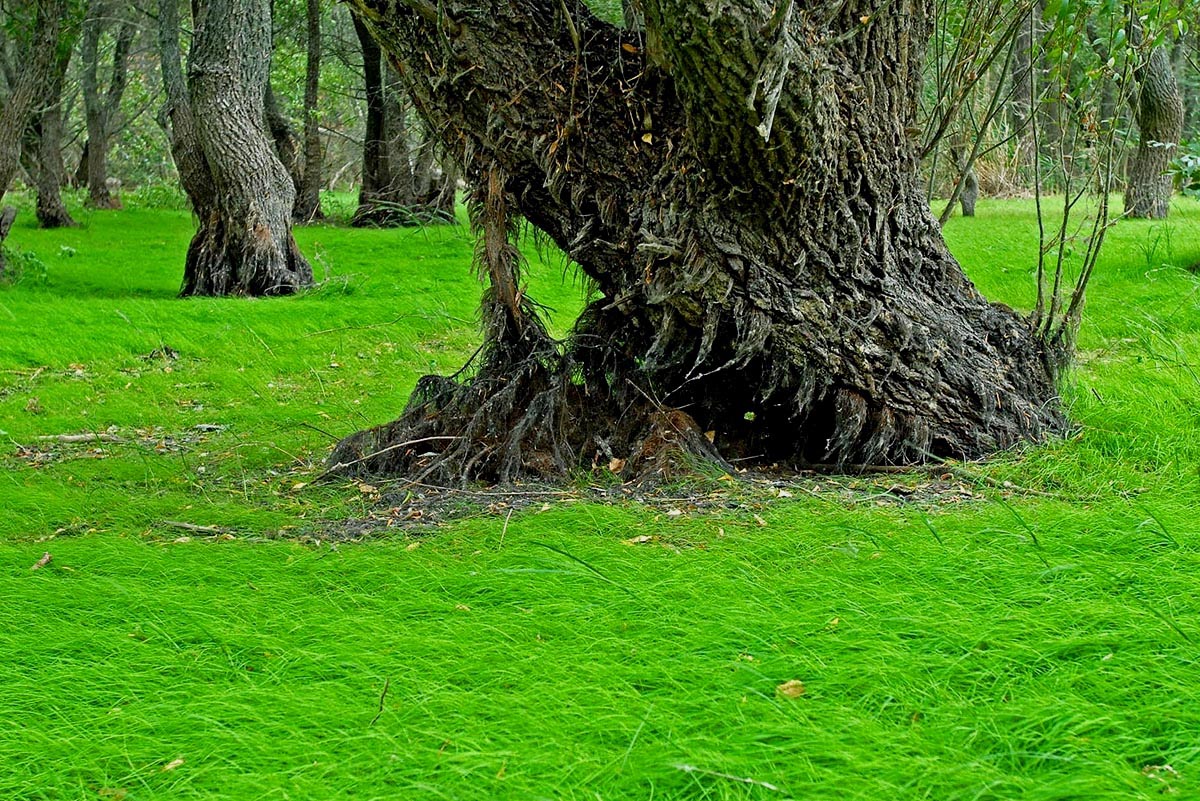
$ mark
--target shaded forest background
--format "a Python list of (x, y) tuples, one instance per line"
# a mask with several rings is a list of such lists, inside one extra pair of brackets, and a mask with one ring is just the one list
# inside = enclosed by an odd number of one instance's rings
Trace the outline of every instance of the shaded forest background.
[[(136, 189), (160, 205), (187, 208), (161, 115), (164, 99), (156, 5), (150, 0), (94, 0), (69, 8), (63, 45), (74, 49), (61, 83), (63, 181), (68, 188), (90, 189), (97, 207), (118, 203), (121, 192)], [(321, 161), (320, 188), (356, 192), (373, 180), (369, 163), (364, 170), (364, 150), (374, 138), (406, 137), (414, 168), (436, 156), (394, 73), (384, 63), (382, 78), (388, 102), (403, 115), (398, 124), (389, 118), (387, 131), (369, 131), (369, 88), (365, 82), (363, 44), (347, 7), (327, 0), (312, 0), (319, 14), (321, 53), (315, 115)], [(306, 159), (305, 106), (309, 0), (274, 0), (270, 90), (266, 103), (267, 125), (286, 164), (302, 173)], [(982, 133), (973, 119), (948, 136), (948, 157), (927, 159), (930, 198), (950, 198), (957, 180), (954, 155), (967, 146), (968, 136), (983, 139), (971, 176), (981, 197), (1023, 196), (1032, 192), (1033, 172), (1022, 159), (1017, 133), (1019, 118), (1011, 96), (1004, 97), (1008, 108), (989, 118)], [(1183, 142), (1173, 158), (1177, 189), (1200, 195), (1200, 31), (1180, 25), (1163, 45), (1184, 103)], [(0, 47), (0, 97), (8, 97), (20, 75), (25, 33), (20, 2), (0, 3), (3, 41)], [(998, 57), (972, 92), (972, 101), (980, 108), (967, 110), (966, 118), (985, 116), (989, 91), (1010, 79), (1013, 67)], [(37, 184), (39, 130), (31, 129), (26, 133), (13, 189), (32, 188)], [(108, 141), (106, 170), (89, 179), (89, 142), (101, 130)], [(346, 200), (326, 199), (324, 213), (349, 220), (357, 209)], [(621, 19), (620, 3), (598, 0), (588, 5), (602, 17)], [(105, 120), (89, 129), (87, 94), (97, 94)], [(926, 90), (931, 107), (936, 101), (938, 65), (931, 63)], [(1131, 107), (1116, 109), (1132, 137), (1137, 133)], [(947, 29), (940, 54), (953, 49), (958, 32)], [(944, 13), (953, 19), (957, 3), (946, 3)], [(190, 35), (185, 24), (181, 41), (186, 49)], [(441, 177), (442, 166), (432, 166), (434, 177)]]

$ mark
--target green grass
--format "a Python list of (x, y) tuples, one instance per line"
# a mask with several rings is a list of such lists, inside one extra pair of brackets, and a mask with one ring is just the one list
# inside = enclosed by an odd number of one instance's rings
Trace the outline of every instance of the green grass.
[[(302, 297), (264, 301), (174, 299), (191, 222), (186, 214), (146, 209), (91, 214), (82, 230), (42, 233), (23, 214), (9, 241), (23, 253), (24, 279), (0, 296), (0, 599), (0, 799), (646, 798), (1016, 799), (1200, 797), (1200, 435), (1200, 294), (1187, 266), (1200, 261), (1200, 204), (1179, 202), (1170, 223), (1122, 222), (1113, 232), (1094, 286), (1069, 395), (1077, 436), (998, 459), (978, 472), (1040, 493), (997, 491), (982, 482), (968, 501), (886, 503), (886, 484), (815, 481), (749, 514), (551, 501), (518, 514), (479, 514), (418, 538), (400, 533), (337, 546), (313, 541), (332, 525), (371, 513), (372, 496), (349, 484), (307, 486), (334, 435), (395, 417), (419, 373), (454, 370), (475, 347), (479, 286), (467, 267), (470, 242), (461, 230), (359, 231), (317, 226), (297, 233), (327, 283)], [(977, 220), (951, 220), (946, 237), (984, 293), (1021, 307), (1030, 304), (1032, 219), (1028, 202), (981, 202)], [(531, 293), (556, 308), (560, 331), (579, 307), (580, 292), (555, 256), (531, 253)], [(38, 436), (110, 431), (122, 441), (64, 445)], [(198, 536), (166, 521), (229, 528), (232, 538)], [(790, 699), (775, 688), (795, 678), (805, 694)], [(36, 572), (28, 568), (47, 550), (54, 561)]]

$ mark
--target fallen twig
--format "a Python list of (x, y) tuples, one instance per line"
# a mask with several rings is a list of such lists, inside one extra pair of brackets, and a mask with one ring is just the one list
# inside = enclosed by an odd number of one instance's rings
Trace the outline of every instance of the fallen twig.
[(445, 440), (456, 440), (461, 438), (456, 436), (431, 436), (394, 444), (379, 450), (348, 462), (338, 462), (313, 479), (313, 483), (319, 481), (352, 466), (392, 451), (405, 447), (426, 442)]
[(121, 443), (125, 440), (115, 435), (106, 433), (81, 433), (79, 434), (68, 434), (44, 435), (37, 438), (40, 441), (51, 441), (69, 444), (97, 442)]
[(385, 710), (385, 700), (390, 687), (390, 678), (385, 677), (385, 683), (379, 698), (379, 707), (378, 711), (368, 724), (368, 727), (373, 726), (381, 716)]
[(235, 534), (234, 530), (219, 526), (194, 524), (180, 521), (166, 520), (162, 520), (161, 525), (168, 527), (181, 529), (198, 533), (212, 535)]

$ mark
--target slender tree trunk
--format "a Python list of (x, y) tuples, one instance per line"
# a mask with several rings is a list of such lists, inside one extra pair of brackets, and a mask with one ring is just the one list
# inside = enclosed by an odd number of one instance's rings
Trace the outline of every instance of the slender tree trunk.
[[(938, 456), (973, 458), (1062, 430), (1053, 364), (1020, 316), (979, 296), (947, 250), (921, 190), (913, 129), (933, 3), (909, 0), (888, 4), (855, 0), (816, 9), (748, 0), (713, 5), (705, 0), (644, 0), (646, 40), (550, 0), (443, 0), (435, 8), (422, 1), (351, 0), (373, 35), (400, 61), (415, 103), (476, 185), (481, 267), (492, 281), (485, 300), (486, 344), (469, 380), (423, 379), (401, 420), (345, 439), (331, 458), (344, 469), (385, 470), (446, 480), (553, 474), (615, 458), (633, 473), (669, 469), (677, 452), (710, 458), (757, 457), (769, 460), (906, 463)], [(511, 239), (518, 213), (545, 232), (595, 281), (603, 297), (587, 306), (564, 350), (549, 339), (519, 281), (519, 256)]]
[(73, 43), (67, 42), (60, 46), (54, 72), (48, 84), (43, 110), (36, 126), (36, 142), (38, 154), (36, 176), (36, 215), (42, 228), (72, 227), (77, 225), (62, 200), (61, 188), (66, 182), (62, 153), (63, 109), (62, 99), (65, 76), (72, 55)]
[(366, 127), (363, 157), (363, 177), (358, 208), (352, 221), (353, 226), (378, 226), (421, 224), (436, 222), (455, 222), (454, 207), (457, 174), (453, 168), (443, 169), (438, 179), (437, 146), (427, 128), (423, 136), (416, 138), (407, 121), (411, 102), (395, 71), (387, 66), (379, 48), (362, 23), (355, 17), (355, 28), (362, 46), (367, 106)]
[(108, 142), (127, 82), (128, 57), (136, 29), (132, 21), (126, 19), (121, 23), (114, 46), (110, 81), (107, 91), (102, 95), (99, 78), (99, 44), (111, 15), (118, 9), (104, 0), (91, 0), (84, 22), (80, 56), (83, 66), (81, 82), (84, 100), (88, 138), (86, 149), (86, 182), (89, 192), (89, 204), (100, 209), (120, 209), (121, 205), (119, 198), (113, 196), (109, 189), (107, 164)]
[(1174, 181), (1169, 173), (1171, 163), (1177, 154), (1183, 130), (1184, 110), (1181, 93), (1165, 47), (1157, 46), (1150, 51), (1145, 61), (1137, 70), (1138, 92), (1134, 102), (1134, 110), (1139, 131), (1138, 146), (1130, 164), (1125, 199), (1125, 212), (1130, 217), (1164, 219), (1168, 217)]
[(201, 0), (195, 5), (193, 45), (189, 55), (188, 91), (194, 125), (192, 133), (208, 169), (212, 197), (193, 198), (197, 211), (206, 210), (187, 256), (182, 295), (269, 295), (289, 293), (312, 283), (312, 269), (296, 247), (291, 230), (291, 215), (295, 194), (293, 182), (275, 153), (264, 127), (264, 97), (268, 78), (271, 31), (270, 12), (266, 0)]
[(354, 28), (362, 49), (366, 106), (366, 119), (363, 149), (363, 165), (358, 208), (351, 223), (357, 225), (374, 225), (385, 224), (389, 215), (386, 205), (394, 205), (393, 198), (387, 196), (393, 185), (389, 156), (385, 88), (383, 78), (383, 62), (380, 48), (359, 18), (354, 16)]
[(279, 107), (277, 99), (272, 87), (268, 83), (264, 98), (264, 110), (266, 126), (274, 143), (276, 154), (292, 180), (294, 190), (299, 194), (303, 181), (303, 169), (298, 138), (288, 118)]
[[(55, 70), (62, 20), (67, 10), (65, 0), (40, 0), (32, 13), (33, 23), (30, 38), (23, 49), (21, 70), (6, 70), (10, 91), (0, 112), (0, 201), (6, 193), (19, 167), (23, 136), (34, 115), (37, 103), (44, 96), (46, 85), (51, 81)], [(4, 274), (3, 244), (16, 217), (16, 210), (11, 206), (0, 209), (0, 275)]]
[(159, 38), (159, 51), (165, 97), (163, 115), (173, 158), (182, 185), (199, 220), (205, 221), (219, 214), (216, 197), (217, 193), (197, 133), (198, 121), (194, 118), (183, 69), (180, 40), (179, 0), (158, 0)]
[(307, 221), (323, 218), (320, 202), (320, 192), (323, 176), (323, 154), (318, 115), (320, 65), (322, 47), (320, 25), (320, 0), (307, 0), (306, 10), (307, 22), (307, 53), (304, 104), (304, 166), (303, 179), (298, 190), (293, 216), (296, 220)]
[(1037, 8), (1031, 10), (1017, 29), (1013, 55), (1010, 65), (1013, 92), (1009, 107), (1009, 117), (1015, 143), (1015, 160), (1018, 174), (1022, 180), (1030, 180), (1034, 172), (1033, 167), (1037, 154), (1031, 125), (1036, 89), (1036, 80), (1033, 68), (1038, 22), (1040, 18), (1040, 3)]
[(1197, 74), (1195, 54), (1200, 55), (1200, 47), (1194, 31), (1189, 31), (1178, 39), (1172, 47), (1172, 63), (1178, 81), (1184, 109), (1183, 141), (1189, 141), (1195, 139), (1199, 127), (1197, 123), (1200, 119), (1200, 74)]
[(66, 0), (41, 0), (36, 3), (31, 39), (22, 50), (23, 68), (14, 73), (9, 93), (0, 112), (0, 200), (7, 191), (20, 166), (22, 139), (40, 100), (44, 97), (46, 85), (50, 83), (55, 68), (62, 17), (66, 14)]

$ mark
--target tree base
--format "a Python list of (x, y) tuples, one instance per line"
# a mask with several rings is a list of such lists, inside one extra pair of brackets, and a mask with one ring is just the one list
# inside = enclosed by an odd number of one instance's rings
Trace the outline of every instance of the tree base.
[(345, 475), (394, 475), (420, 482), (454, 485), (470, 482), (508, 483), (518, 479), (557, 480), (580, 471), (602, 467), (628, 480), (659, 481), (693, 473), (703, 465), (732, 470), (697, 422), (683, 410), (664, 407), (637, 393), (608, 391), (581, 380), (580, 363), (537, 324), (530, 324), (522, 334), (488, 346), (477, 355), (478, 367), (465, 378), (428, 375), (420, 379), (400, 420), (358, 432), (340, 441), (329, 458), (327, 474)]
[[(420, 483), (458, 486), (469, 482), (508, 483), (518, 480), (559, 480), (600, 467), (628, 481), (662, 482), (709, 469), (732, 472), (731, 461), (743, 466), (776, 464), (795, 469), (834, 464), (849, 469), (866, 465), (910, 465), (945, 459), (975, 459), (1026, 441), (1037, 441), (1063, 433), (1068, 425), (1051, 403), (1035, 417), (1026, 404), (1018, 411), (985, 410), (986, 422), (966, 418), (929, 421), (878, 408), (858, 392), (842, 388), (815, 389), (801, 410), (775, 403), (752, 404), (754, 376), (763, 364), (696, 382), (688, 394), (656, 397), (653, 380), (636, 360), (627, 360), (614, 344), (623, 338), (597, 303), (585, 311), (570, 342), (552, 340), (532, 316), (517, 334), (510, 318), (505, 335), (490, 338), (475, 360), (454, 377), (426, 375), (419, 381), (402, 416), (394, 422), (355, 433), (338, 443), (328, 461), (327, 475), (394, 476)], [(1047, 392), (1036, 382), (1029, 392)]]
[(443, 207), (433, 204), (415, 204), (411, 205), (374, 203), (361, 203), (350, 221), (350, 226), (371, 228), (417, 227), (428, 225), (457, 224), (457, 220), (452, 209), (448, 211)]
[(289, 229), (281, 241), (266, 226), (232, 223), (219, 219), (213, 219), (202, 225), (190, 244), (186, 260), (184, 281), (180, 296), (271, 296), (292, 294), (313, 284), (312, 268), (300, 252)]

